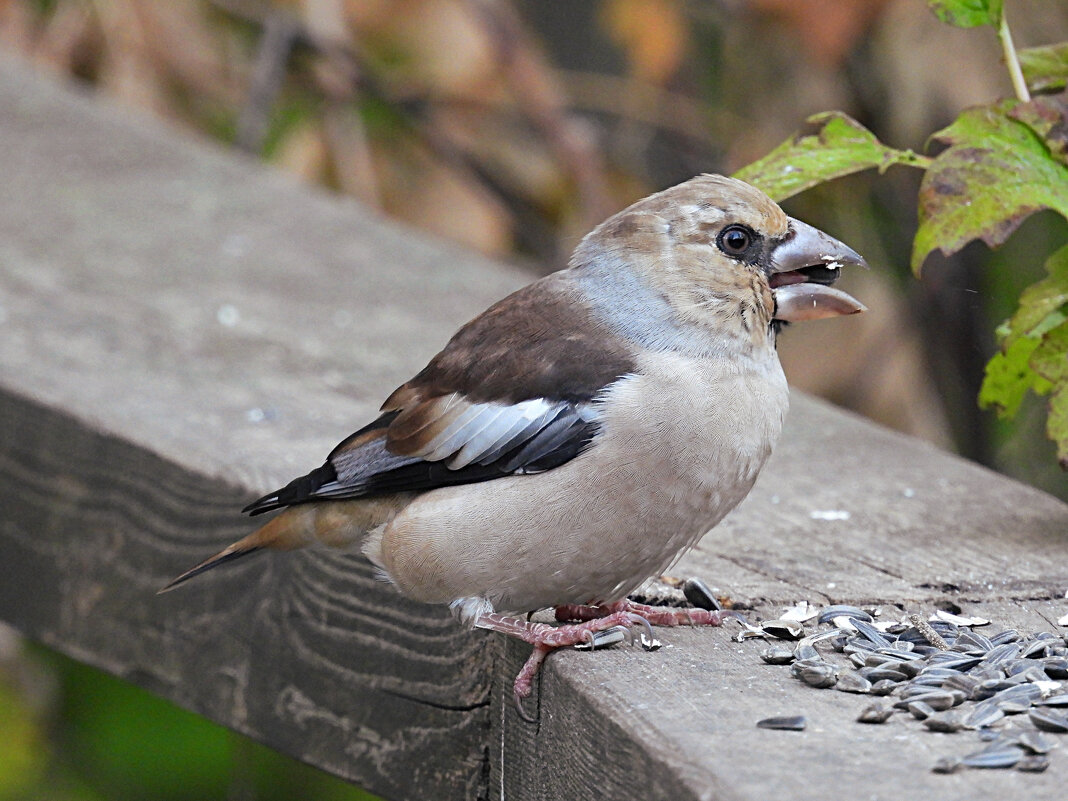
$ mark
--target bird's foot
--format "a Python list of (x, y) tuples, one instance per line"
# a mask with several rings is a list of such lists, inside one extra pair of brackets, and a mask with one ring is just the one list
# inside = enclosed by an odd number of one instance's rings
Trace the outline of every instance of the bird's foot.
[(531, 694), (534, 679), (548, 654), (558, 648), (585, 644), (592, 648), (597, 648), (598, 633), (617, 627), (629, 629), (636, 624), (643, 627), (641, 643), (646, 650), (655, 650), (660, 644), (653, 638), (651, 626), (705, 625), (718, 626), (728, 617), (744, 618), (737, 612), (696, 609), (656, 607), (625, 600), (614, 603), (594, 606), (570, 605), (556, 607), (555, 616), (563, 625), (555, 626), (494, 613), (486, 613), (479, 616), (475, 623), (476, 627), (495, 631), (518, 638), (533, 645), (534, 649), (517, 676), (513, 686), (515, 703), (520, 717), (529, 722), (534, 722), (522, 708), (522, 700)]
[(627, 600), (623, 600), (610, 604), (593, 606), (575, 605), (556, 606), (555, 615), (557, 620), (562, 622), (589, 621), (624, 612), (637, 616), (652, 625), (672, 627), (682, 625), (697, 626), (701, 625), (720, 626), (726, 618), (745, 619), (736, 611), (712, 611), (694, 608), (681, 608), (652, 606)]
[(495, 631), (518, 638), (533, 645), (534, 649), (516, 678), (513, 687), (515, 703), (520, 717), (529, 722), (535, 722), (523, 711), (522, 700), (531, 694), (534, 679), (547, 655), (556, 648), (585, 644), (593, 648), (597, 647), (597, 633), (619, 626), (629, 628), (635, 624), (645, 626), (647, 638), (643, 638), (643, 643), (652, 641), (650, 623), (637, 614), (625, 608), (589, 617), (580, 622), (557, 626), (520, 619), (495, 613), (486, 613), (479, 616), (475, 623), (476, 627)]

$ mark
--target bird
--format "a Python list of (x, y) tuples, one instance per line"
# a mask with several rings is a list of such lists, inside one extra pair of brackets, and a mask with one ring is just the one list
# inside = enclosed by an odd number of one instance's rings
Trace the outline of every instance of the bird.
[[(460, 623), (521, 638), (534, 648), (513, 684), (519, 714), (544, 658), (557, 648), (591, 641), (610, 627), (722, 623), (725, 612), (650, 607), (626, 597), (648, 578), (662, 573), (746, 497), (780, 434), (788, 405), (788, 388), (775, 343), (786, 324), (863, 312), (865, 305), (833, 286), (843, 267), (867, 267), (862, 256), (837, 239), (787, 214), (761, 190), (734, 178), (705, 173), (638, 201), (601, 223), (580, 241), (566, 267), (509, 295), (463, 326), (425, 367), (386, 398), (378, 417), (343, 440), (318, 467), (244, 508), (251, 516), (282, 510), (259, 528), (176, 578), (159, 592), (166, 592), (205, 571), (262, 549), (288, 550), (318, 543), (359, 549), (401, 596), (449, 607)], [(537, 610), (555, 610), (557, 625), (530, 619)]]

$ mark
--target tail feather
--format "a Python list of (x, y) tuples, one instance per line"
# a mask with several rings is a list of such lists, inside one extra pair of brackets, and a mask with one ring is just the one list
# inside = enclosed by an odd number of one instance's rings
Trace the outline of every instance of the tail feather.
[(270, 520), (258, 529), (180, 575), (160, 590), (157, 594), (168, 592), (190, 579), (216, 567), (262, 549), (287, 550), (303, 546), (309, 542), (312, 536), (311, 524), (314, 520), (314, 511), (306, 508), (290, 508)]
[(161, 589), (157, 591), (157, 595), (169, 592), (188, 580), (200, 574), (225, 563), (260, 550), (264, 546), (256, 545), (240, 548), (241, 542), (232, 544), (225, 549), (178, 576)]
[(305, 503), (289, 506), (258, 529), (180, 575), (160, 590), (159, 594), (168, 592), (192, 578), (225, 563), (262, 549), (289, 550), (316, 543), (337, 547), (348, 547), (360, 542), (367, 532), (391, 520), (414, 496), (409, 493), (399, 493), (383, 498)]

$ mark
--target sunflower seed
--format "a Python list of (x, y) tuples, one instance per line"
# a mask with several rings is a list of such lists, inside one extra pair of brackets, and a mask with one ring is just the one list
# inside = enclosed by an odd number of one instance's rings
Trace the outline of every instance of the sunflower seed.
[(928, 667), (941, 667), (958, 671), (967, 671), (979, 664), (981, 661), (981, 656), (963, 656), (959, 653), (951, 651), (945, 651), (933, 655), (927, 659)]
[(844, 671), (838, 677), (835, 688), (840, 691), (861, 694), (871, 692), (872, 684), (869, 680), (858, 673), (854, 671)]
[(911, 701), (907, 703), (907, 709), (917, 720), (924, 720), (934, 714), (936, 710), (926, 702), (919, 700), (917, 701)]
[(1036, 639), (1024, 644), (1024, 647), (1020, 650), (1019, 655), (1024, 658), (1043, 658), (1048, 657), (1053, 646), (1051, 641), (1044, 639)]
[(832, 605), (824, 608), (819, 612), (817, 619), (818, 623), (823, 624), (831, 622), (840, 617), (848, 618), (861, 619), (869, 623), (873, 621), (872, 615), (862, 609), (854, 606), (844, 605)]
[(974, 693), (981, 683), (978, 680), (967, 674), (959, 673), (948, 676), (942, 680), (941, 686), (945, 689), (950, 690), (956, 690), (962, 692), (965, 698), (969, 700), (983, 700), (974, 698)]
[(589, 639), (585, 642), (574, 644), (575, 650), (593, 650), (606, 648), (619, 643), (631, 636), (631, 632), (626, 627), (620, 626), (614, 626), (607, 629), (590, 633)]
[(760, 720), (755, 724), (758, 728), (778, 730), (799, 731), (804, 731), (806, 724), (806, 720), (804, 716), (784, 716), (782, 717), (772, 717)]
[(683, 583), (682, 590), (687, 601), (695, 607), (709, 611), (720, 611), (724, 608), (713, 591), (699, 578), (694, 577), (688, 579)]
[(1020, 759), (1016, 766), (1016, 770), (1027, 772), (1043, 772), (1049, 767), (1050, 761), (1048, 757), (1044, 755), (1028, 755)]
[(1046, 754), (1059, 744), (1046, 737), (1040, 731), (1023, 731), (1017, 738), (1017, 742), (1023, 747), (1034, 754)]
[(988, 652), (994, 647), (990, 639), (981, 633), (973, 631), (969, 629), (964, 629), (956, 640), (952, 647), (952, 651), (967, 652), (978, 652), (984, 654)]
[(827, 688), (835, 685), (838, 673), (838, 667), (825, 662), (795, 662), (792, 667), (794, 677), (811, 686), (818, 688)]
[(915, 702), (922, 702), (929, 706), (935, 711), (944, 711), (953, 707), (958, 703), (957, 698), (953, 693), (945, 691), (936, 691), (913, 696), (908, 699), (908, 703)]
[(763, 661), (768, 664), (783, 665), (791, 663), (794, 659), (794, 654), (790, 649), (780, 646), (769, 646), (762, 651), (760, 655)]
[(1059, 656), (1047, 658), (1044, 663), (1044, 672), (1052, 679), (1068, 679), (1068, 657)]
[(997, 742), (994, 747), (975, 752), (966, 756), (961, 760), (962, 764), (968, 767), (991, 769), (1001, 769), (1014, 767), (1025, 755), (1024, 749), (1014, 745), (1003, 745)]
[(964, 728), (977, 729), (989, 726), (1003, 718), (1005, 714), (1003, 710), (990, 700), (977, 703), (969, 714), (964, 718), (963, 722)]
[(961, 759), (954, 757), (942, 757), (936, 761), (932, 768), (933, 772), (943, 774), (948, 774), (957, 771), (962, 765)]
[(898, 682), (890, 679), (882, 679), (878, 680), (874, 680), (869, 694), (880, 696), (884, 696), (888, 695), (894, 691), (898, 685)]
[(870, 724), (879, 724), (883, 723), (891, 717), (894, 711), (892, 707), (877, 702), (867, 706), (862, 710), (857, 719), (858, 722)]
[(1029, 711), (1028, 716), (1032, 723), (1040, 730), (1055, 733), (1068, 733), (1068, 715), (1049, 707), (1036, 707)]
[(961, 715), (955, 711), (946, 711), (942, 712), (937, 712), (923, 720), (924, 726), (931, 731), (950, 733), (959, 731), (964, 728)]
[(994, 665), (1006, 662), (1019, 656), (1020, 650), (1018, 643), (1007, 643), (1000, 645), (996, 645), (986, 652), (982, 660), (982, 664)]
[(1041, 699), (1041, 689), (1033, 684), (1023, 684), (1010, 687), (995, 694), (990, 700), (997, 704), (1000, 708), (1008, 714), (1016, 712), (1026, 712), (1034, 702)]
[(851, 622), (861, 636), (873, 643), (878, 647), (882, 647), (893, 641), (894, 637), (886, 635), (881, 632), (872, 624), (860, 619), (853, 619)]
[(1016, 642), (1020, 639), (1020, 635), (1018, 631), (1014, 629), (1006, 629), (994, 636), (990, 637), (991, 642), (996, 646), (1008, 643)]

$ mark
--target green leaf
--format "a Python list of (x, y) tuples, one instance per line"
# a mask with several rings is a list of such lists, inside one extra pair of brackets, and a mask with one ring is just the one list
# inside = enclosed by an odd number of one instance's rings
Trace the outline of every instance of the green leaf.
[(908, 150), (903, 151), (888, 147), (879, 142), (873, 134), (857, 122), (841, 112), (825, 112), (806, 119), (810, 129), (799, 132), (761, 159), (739, 170), (734, 176), (761, 189), (776, 201), (781, 201), (824, 182), (870, 168), (877, 168), (882, 172), (895, 164), (923, 167), (929, 160)]
[[(1046, 262), (1048, 277), (1029, 287), (1021, 294), (1017, 311), (998, 331), (1002, 349), (989, 361), (979, 396), (980, 406), (997, 408), (1001, 417), (1013, 417), (1028, 389), (1040, 394), (1055, 393), (1050, 403), (1068, 404), (1068, 354), (1062, 332), (1068, 329), (1068, 245), (1053, 254)], [(1068, 429), (1059, 435), (1068, 441)], [(1060, 446), (1062, 440), (1054, 437)], [(1058, 393), (1065, 396), (1058, 399)]]
[(1068, 85), (1068, 41), (1057, 44), (1020, 50), (1017, 55), (1027, 84), (1031, 91), (1037, 93), (1062, 90)]
[(1008, 332), (1004, 341), (1010, 343), (1020, 336), (1040, 337), (1058, 323), (1048, 321), (1050, 317), (1068, 305), (1068, 246), (1064, 246), (1049, 257), (1045, 265), (1048, 276), (1024, 290), (1021, 294), (1017, 311), (1007, 323)]
[(958, 27), (967, 28), (985, 25), (997, 28), (1001, 23), (1003, 0), (928, 0), (928, 5), (934, 13), (941, 21)]
[(1043, 140), (1051, 153), (1063, 163), (1068, 164), (1068, 94), (1037, 96), (1032, 101), (1018, 104), (1009, 112), (1011, 117), (1027, 125)]
[(932, 137), (949, 145), (928, 167), (919, 190), (919, 226), (913, 243), (912, 266), (917, 274), (926, 258), (936, 247), (949, 256), (974, 239), (982, 239), (990, 248), (999, 245), (1032, 213), (1048, 207), (1068, 218), (1068, 168), (1057, 161), (1044, 141), (1027, 125), (1008, 116), (1019, 101), (1007, 100), (994, 105), (975, 107), (964, 111), (955, 122)]
[(1043, 386), (1035, 387), (1038, 377), (1030, 366), (1030, 359), (1040, 340), (1029, 337), (1021, 337), (1002, 351), (996, 353), (986, 365), (984, 378), (979, 392), (978, 401), (981, 408), (996, 408), (999, 417), (1006, 418), (1014, 417), (1028, 391), (1034, 389), (1038, 392)]
[(1046, 334), (1032, 355), (1031, 365), (1037, 374), (1052, 385), (1047, 423), (1047, 434), (1057, 445), (1059, 462), (1063, 468), (1068, 469), (1068, 321), (1059, 326)]

